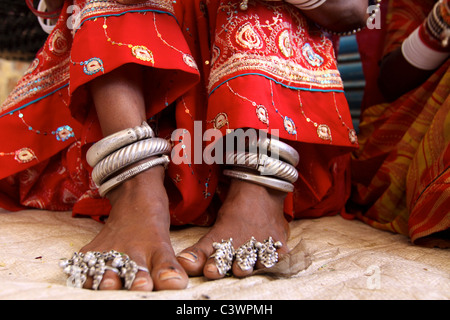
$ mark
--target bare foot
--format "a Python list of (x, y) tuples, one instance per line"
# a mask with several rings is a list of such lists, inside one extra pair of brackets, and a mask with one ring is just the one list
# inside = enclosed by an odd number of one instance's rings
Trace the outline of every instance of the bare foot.
[[(184, 250), (177, 256), (179, 262), (190, 276), (204, 275), (207, 279), (218, 279), (224, 277), (219, 272), (211, 256), (215, 250), (212, 246), (213, 242), (218, 242), (232, 238), (235, 250), (253, 237), (260, 242), (271, 237), (276, 241), (281, 241), (283, 245), (277, 252), (282, 253), (289, 252), (286, 243), (289, 236), (289, 228), (283, 212), (285, 194), (277, 191), (272, 190), (247, 182), (233, 179), (227, 197), (220, 210), (216, 222), (209, 232), (200, 239), (195, 245)], [(233, 274), (238, 277), (250, 276), (253, 270), (242, 270), (235, 261), (232, 267)], [(262, 268), (261, 264), (257, 262), (255, 268)]]
[[(167, 194), (163, 185), (164, 171), (163, 167), (158, 166), (140, 174), (122, 184), (116, 189), (111, 191), (108, 195), (112, 205), (112, 210), (104, 227), (91, 243), (82, 248), (81, 252), (94, 251), (107, 251), (114, 250), (126, 254), (140, 266), (148, 267), (150, 274), (144, 271), (138, 271), (131, 289), (145, 291), (171, 289), (182, 289), (186, 287), (188, 282), (188, 277), (177, 261), (170, 242), (169, 231), (170, 224)], [(117, 274), (107, 270), (99, 287), (100, 290), (116, 290), (122, 288), (122, 283)], [(85, 286), (89, 289), (92, 285), (92, 279), (87, 280)]]

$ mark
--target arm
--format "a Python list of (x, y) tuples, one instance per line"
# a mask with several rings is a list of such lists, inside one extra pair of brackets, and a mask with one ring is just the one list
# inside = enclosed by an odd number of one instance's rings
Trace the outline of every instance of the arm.
[[(450, 54), (450, 46), (443, 41), (442, 35), (445, 34), (445, 30), (440, 32), (432, 31), (432, 27), (429, 26), (429, 21), (434, 25), (435, 23), (429, 19), (434, 19), (433, 10), (440, 9), (438, 3), (433, 7), (433, 3), (430, 9), (424, 11), (424, 15), (430, 12), (428, 15), (414, 23), (410, 21), (401, 21), (401, 17), (408, 17), (407, 11), (409, 8), (397, 7), (399, 23), (407, 24), (410, 23), (412, 27), (406, 36), (395, 39), (395, 32), (390, 40), (392, 48), (388, 52), (382, 60), (380, 66), (380, 73), (378, 81), (380, 89), (383, 94), (388, 101), (393, 101), (409, 91), (419, 86), (427, 80), (441, 65), (447, 61)], [(449, 31), (448, 22), (444, 20), (439, 23), (447, 24), (447, 32)], [(415, 16), (411, 15), (410, 20)], [(448, 0), (443, 2), (448, 4)], [(448, 13), (442, 16), (448, 16)]]
[(58, 9), (62, 8), (64, 1), (65, 0), (45, 0), (46, 6), (47, 6), (47, 10), (50, 12), (56, 11)]
[[(311, 10), (303, 10), (303, 14), (325, 29), (335, 32), (345, 32), (364, 27), (369, 16), (367, 12), (368, 6), (368, 0), (326, 0), (323, 4), (316, 8)], [(295, 2), (299, 0), (288, 0), (286, 2)]]

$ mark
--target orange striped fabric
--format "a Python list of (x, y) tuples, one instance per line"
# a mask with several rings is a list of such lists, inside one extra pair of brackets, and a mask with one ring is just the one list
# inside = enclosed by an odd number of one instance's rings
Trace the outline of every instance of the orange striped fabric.
[[(450, 229), (450, 109), (450, 60), (439, 69), (422, 85), (394, 102), (375, 105), (368, 108), (362, 112), (359, 137), (360, 149), (354, 154), (353, 165), (353, 182), (354, 188), (350, 206), (361, 220), (375, 227), (410, 236), (412, 243), (420, 243), (429, 236)], [(396, 22), (388, 25), (386, 52), (390, 52), (408, 36), (408, 32), (422, 22), (427, 11), (419, 10), (427, 1), (417, 2), (396, 0), (391, 3), (390, 9), (396, 9), (396, 13), (390, 13), (388, 19)], [(408, 10), (399, 10), (402, 6)], [(411, 22), (415, 18), (415, 23)]]

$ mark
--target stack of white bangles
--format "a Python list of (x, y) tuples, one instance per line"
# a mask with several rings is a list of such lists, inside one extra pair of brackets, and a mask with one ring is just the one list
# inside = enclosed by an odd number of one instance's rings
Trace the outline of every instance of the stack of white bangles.
[[(257, 184), (273, 189), (284, 192), (292, 192), (294, 188), (293, 183), (298, 179), (298, 173), (295, 167), (299, 161), (299, 154), (294, 148), (283, 142), (273, 138), (259, 138), (257, 142), (257, 153), (244, 151), (230, 152), (226, 154), (226, 164), (231, 165), (233, 169), (224, 170), (224, 175), (230, 177), (248, 181)], [(270, 156), (266, 153), (270, 152)]]
[(435, 4), (434, 8), (429, 14), (425, 23), (416, 28), (402, 44), (401, 50), (404, 57), (410, 64), (419, 69), (431, 71), (436, 69), (444, 63), (450, 56), (449, 40), (450, 38), (450, 26), (443, 18), (440, 12), (441, 7), (448, 11), (448, 6), (445, 6), (442, 0)]
[[(123, 182), (135, 176), (140, 173), (158, 165), (162, 165), (166, 167), (170, 161), (168, 155), (171, 150), (170, 142), (161, 138), (154, 137), (154, 133), (150, 126), (144, 121), (143, 124), (134, 128), (126, 129), (106, 137), (93, 145), (88, 151), (86, 157), (88, 163), (93, 167), (92, 178), (96, 185), (99, 186), (99, 193), (102, 197)], [(131, 165), (149, 158), (153, 158), (151, 159), (114, 176), (116, 173), (125, 169)]]

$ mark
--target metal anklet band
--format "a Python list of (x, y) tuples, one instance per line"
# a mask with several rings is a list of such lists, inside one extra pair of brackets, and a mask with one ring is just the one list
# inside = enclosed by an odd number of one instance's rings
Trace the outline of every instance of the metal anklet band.
[(132, 143), (109, 155), (98, 163), (94, 168), (92, 172), (92, 180), (99, 186), (110, 176), (120, 170), (134, 163), (152, 156), (167, 154), (171, 151), (171, 145), (167, 140), (160, 138), (151, 138)]
[(144, 171), (156, 166), (161, 165), (167, 166), (170, 161), (169, 157), (166, 154), (158, 158), (150, 160), (128, 170), (114, 177), (102, 184), (99, 188), (99, 192), (100, 196), (104, 197), (109, 191), (116, 187), (120, 184)]
[(295, 167), (283, 161), (276, 159), (270, 157), (264, 154), (260, 154), (240, 152), (235, 153), (231, 152), (226, 155), (226, 164), (235, 166), (239, 166), (248, 168), (256, 170), (262, 175), (266, 175), (273, 176), (280, 179), (293, 183), (298, 179), (298, 173)]
[(229, 177), (247, 181), (266, 187), (272, 189), (288, 193), (293, 192), (294, 188), (294, 184), (278, 179), (269, 177), (236, 170), (224, 170), (223, 173), (224, 175)]
[(150, 126), (144, 121), (141, 126), (136, 127), (123, 130), (108, 136), (95, 143), (87, 152), (86, 159), (89, 165), (93, 167), (101, 160), (113, 152), (123, 147), (132, 143), (143, 139), (150, 138), (154, 137), (154, 133)]
[[(266, 137), (267, 138), (259, 138), (257, 142), (258, 152), (261, 153), (266, 153), (268, 150), (270, 153), (270, 157), (274, 158), (277, 157), (287, 162), (293, 166), (297, 166), (299, 162), (299, 155), (297, 151), (292, 147), (286, 143), (283, 142), (277, 139), (270, 138)], [(250, 147), (255, 147), (255, 143), (251, 141)]]

